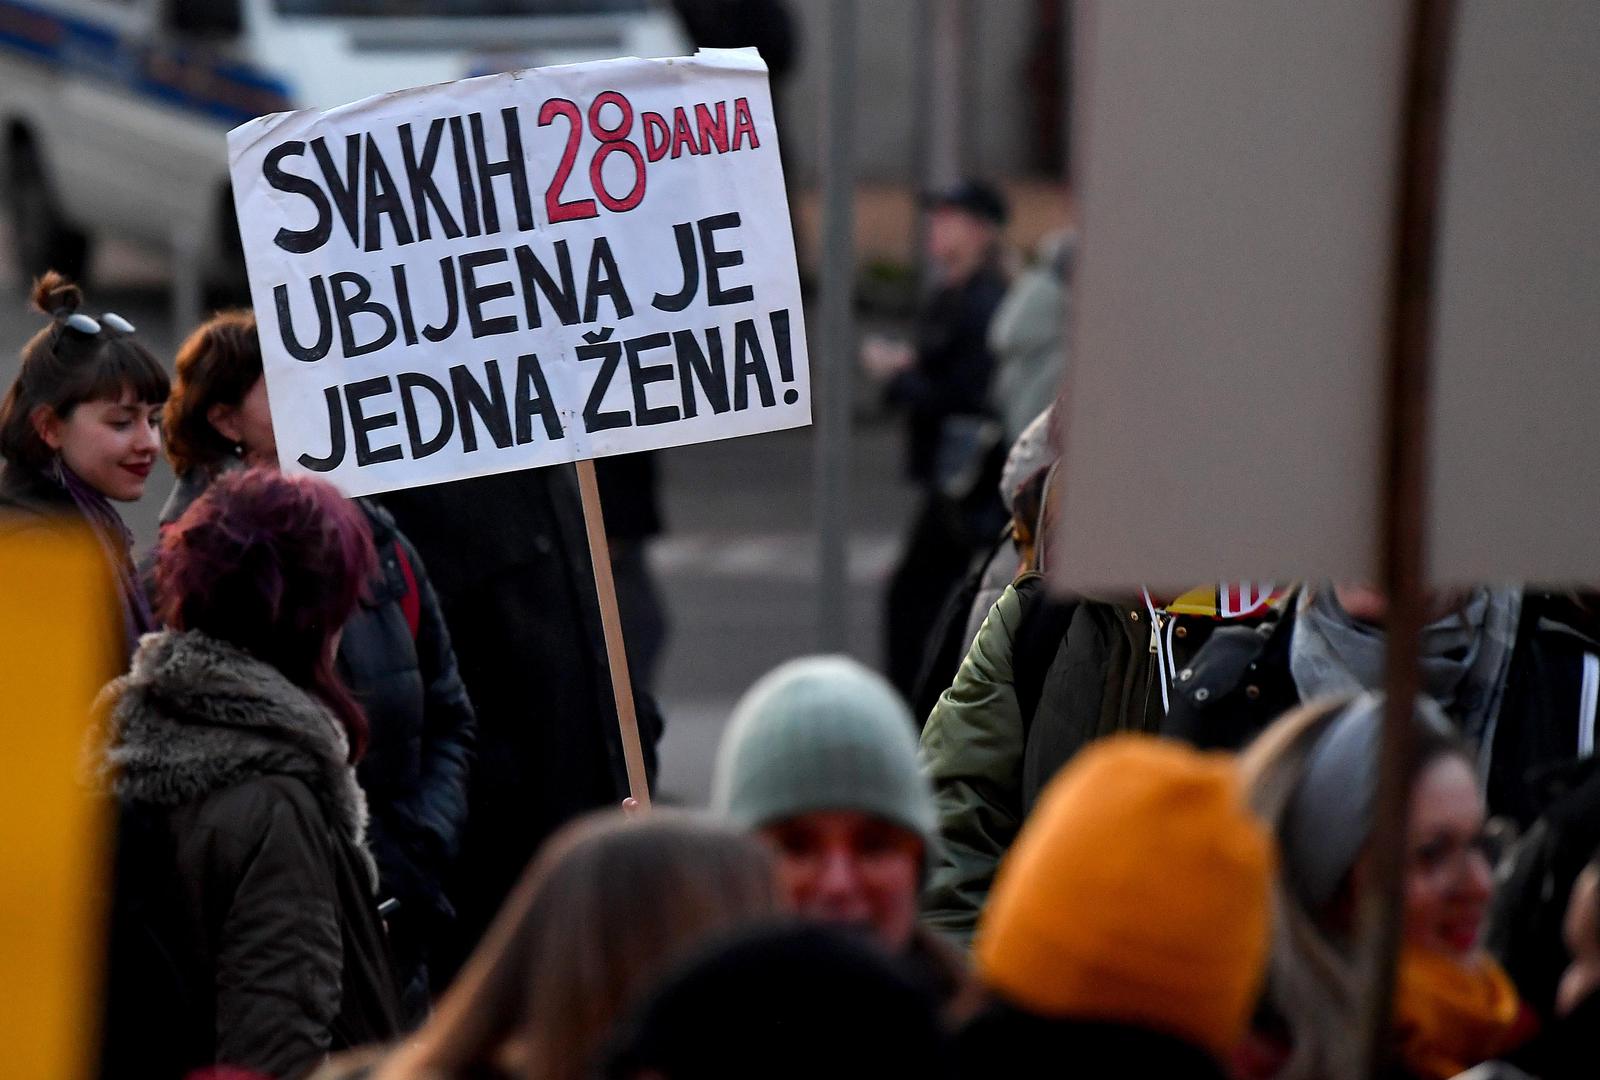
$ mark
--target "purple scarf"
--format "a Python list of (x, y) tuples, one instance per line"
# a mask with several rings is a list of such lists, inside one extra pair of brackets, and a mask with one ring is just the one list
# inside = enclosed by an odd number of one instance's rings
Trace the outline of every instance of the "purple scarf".
[(137, 578), (131, 556), (133, 536), (108, 500), (57, 459), (57, 467), (50, 472), (67, 492), (89, 525), (116, 576), (127, 654), (131, 657), (142, 635), (157, 628), (148, 600)]

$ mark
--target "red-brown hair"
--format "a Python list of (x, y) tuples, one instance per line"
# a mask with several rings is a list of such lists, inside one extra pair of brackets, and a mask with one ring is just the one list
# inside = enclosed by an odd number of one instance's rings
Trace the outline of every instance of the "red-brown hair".
[(346, 730), (353, 761), (359, 759), (367, 744), (368, 724), (361, 709), (334, 669), (335, 638), (356, 607), (375, 561), (372, 536), (363, 512), (325, 481), (261, 468), (221, 476), (162, 536), (157, 551), (156, 588), (160, 617), (175, 629), (199, 631), (246, 650), (325, 702)]
[(180, 477), (198, 468), (208, 468), (232, 454), (232, 444), (213, 427), (207, 415), (213, 404), (237, 407), (264, 373), (255, 317), (252, 311), (242, 309), (219, 312), (195, 329), (180, 346), (175, 363), (175, 379), (163, 415), (164, 452)]

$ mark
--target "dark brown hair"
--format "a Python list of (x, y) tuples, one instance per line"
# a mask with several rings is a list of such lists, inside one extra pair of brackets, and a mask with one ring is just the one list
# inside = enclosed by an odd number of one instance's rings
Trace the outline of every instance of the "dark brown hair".
[(33, 283), (31, 306), (52, 320), (22, 347), (20, 371), (0, 406), (0, 458), (35, 471), (45, 469), (53, 454), (33, 424), (33, 413), (43, 405), (65, 420), (80, 403), (98, 400), (119, 400), (128, 389), (143, 403), (155, 405), (167, 400), (170, 380), (160, 362), (135, 337), (106, 328), (89, 339), (63, 333), (66, 321), (82, 304), (82, 291), (57, 271), (49, 271)]
[(186, 476), (198, 468), (209, 468), (230, 455), (234, 447), (211, 423), (206, 414), (214, 404), (236, 407), (262, 376), (263, 368), (255, 316), (249, 309), (221, 311), (195, 329), (181, 345), (176, 356), (174, 384), (162, 417), (165, 453), (178, 476)]
[(376, 1072), (377, 1079), (418, 1076), (460, 1077), (490, 1065), (508, 1074), (540, 1080), (578, 1080), (590, 1076), (613, 1025), (669, 967), (713, 937), (777, 917), (781, 911), (772, 856), (755, 838), (686, 814), (656, 811), (643, 821), (630, 821), (616, 811), (601, 811), (566, 827), (549, 840), (505, 903), (481, 946), (421, 1031)]
[(364, 513), (324, 480), (258, 468), (221, 476), (162, 534), (157, 551), (155, 575), (159, 615), (174, 629), (199, 631), (232, 644), (278, 669), (291, 682), (316, 695), (331, 709), (347, 733), (352, 762), (362, 755), (369, 731), (364, 713), (335, 672), (332, 642), (354, 610), (377, 557)]

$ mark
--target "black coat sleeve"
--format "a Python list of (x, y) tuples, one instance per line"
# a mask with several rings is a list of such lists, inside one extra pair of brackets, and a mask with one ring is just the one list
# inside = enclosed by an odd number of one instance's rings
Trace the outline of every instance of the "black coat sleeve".
[(917, 343), (916, 366), (894, 377), (886, 391), (890, 403), (905, 405), (916, 415), (939, 416), (984, 411), (995, 363), (988, 346), (988, 327), (1004, 293), (1003, 283), (984, 275), (953, 295), (946, 294), (936, 300), (924, 315)]
[(459, 848), (460, 834), (467, 815), (467, 788), (476, 735), (476, 717), (460, 674), (438, 598), (418, 552), (404, 536), (395, 537), (410, 563), (417, 582), (420, 600), (416, 650), (424, 690), (421, 773), (416, 803), (417, 817), (437, 844), (439, 857), (447, 861), (453, 859)]

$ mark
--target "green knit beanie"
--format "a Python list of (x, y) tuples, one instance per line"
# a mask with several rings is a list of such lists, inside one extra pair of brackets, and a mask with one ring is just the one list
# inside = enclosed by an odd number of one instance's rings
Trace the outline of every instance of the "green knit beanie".
[(720, 745), (712, 787), (712, 809), (741, 828), (753, 829), (813, 811), (854, 810), (885, 819), (931, 841), (937, 824), (929, 786), (920, 771), (913, 719), (905, 703), (885, 679), (851, 659), (840, 656), (812, 656), (787, 662), (760, 678), (739, 701)]

